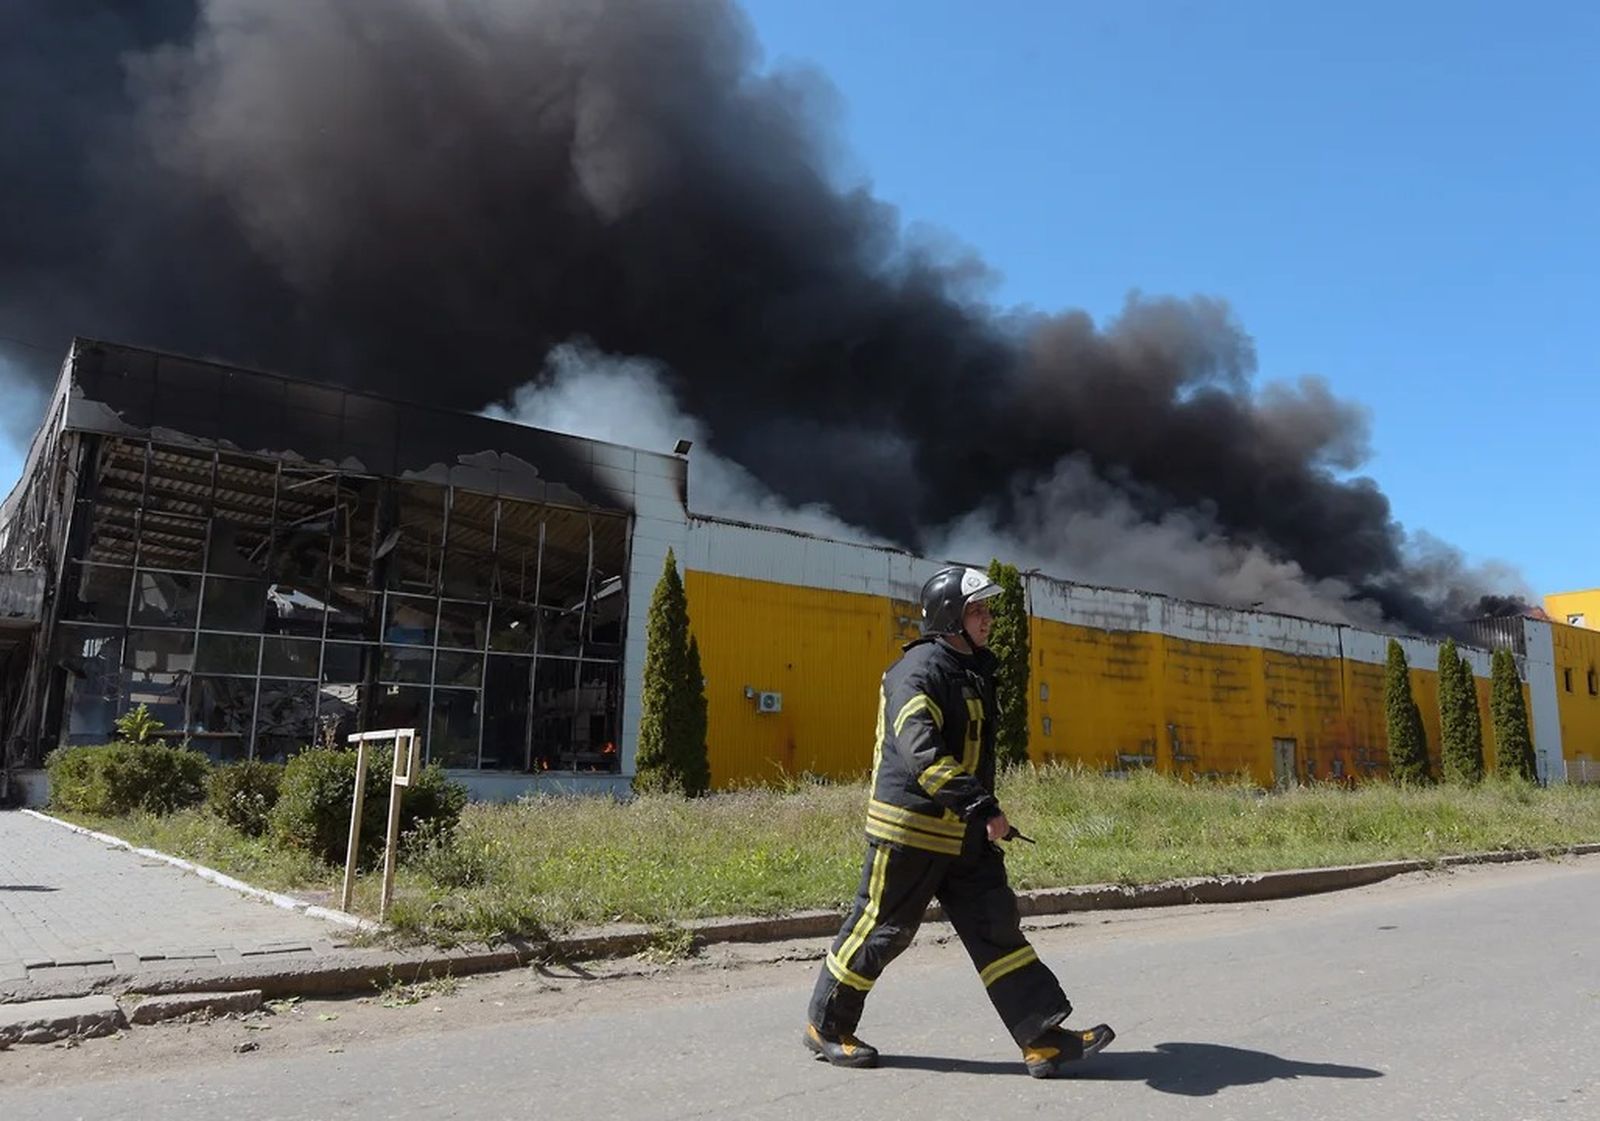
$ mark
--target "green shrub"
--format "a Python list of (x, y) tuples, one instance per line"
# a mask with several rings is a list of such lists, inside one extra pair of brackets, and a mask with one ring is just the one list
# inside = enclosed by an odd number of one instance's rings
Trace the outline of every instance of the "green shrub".
[(401, 860), (408, 869), (443, 887), (453, 889), (480, 887), (490, 883), (497, 858), (494, 845), (480, 841), (465, 844), (454, 828), (444, 828), (441, 821), (426, 821), (410, 832), (402, 835)]
[(141, 811), (159, 815), (198, 805), (205, 800), (210, 762), (198, 751), (156, 743), (116, 743), (108, 745), (56, 749), (47, 759), (52, 808), (111, 818)]
[(266, 832), (272, 810), (278, 802), (284, 765), (254, 760), (249, 760), (216, 767), (208, 781), (207, 802), (210, 811), (237, 831), (251, 837), (260, 837)]
[[(355, 750), (316, 749), (304, 751), (287, 762), (282, 778), (279, 799), (270, 816), (272, 835), (281, 843), (307, 851), (333, 864), (345, 861), (357, 759)], [(466, 788), (447, 779), (440, 765), (432, 764), (420, 770), (402, 796), (400, 829), (402, 834), (412, 832), (426, 821), (440, 834), (453, 830), (466, 800)], [(371, 751), (369, 757), (360, 842), (360, 863), (369, 864), (381, 853), (387, 820), (392, 754), (392, 749)]]

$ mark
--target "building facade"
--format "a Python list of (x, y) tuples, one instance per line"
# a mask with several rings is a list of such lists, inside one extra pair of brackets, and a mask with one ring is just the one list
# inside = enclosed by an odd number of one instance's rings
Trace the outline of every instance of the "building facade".
[(1544, 610), (1551, 618), (1571, 626), (1600, 631), (1600, 588), (1588, 590), (1549, 594), (1544, 599)]
[[(418, 727), (427, 754), (484, 799), (542, 790), (623, 792), (632, 777), (648, 604), (669, 548), (680, 561), (706, 678), (713, 785), (725, 788), (803, 774), (852, 778), (868, 769), (878, 676), (917, 629), (917, 591), (937, 563), (902, 552), (690, 514), (684, 457), (625, 448), (136, 348), (80, 340), (71, 351), (18, 485), (0, 510), (0, 717), (7, 775), (32, 775), (53, 746), (108, 741), (118, 715), (145, 703), (171, 736), (220, 759), (278, 759), (362, 729)], [(1380, 774), (1387, 764), (1382, 698), (1386, 635), (1271, 614), (1230, 609), (1026, 575), (1032, 631), (1031, 756), (1114, 771), (1148, 766), (1186, 775), (1247, 772), (1263, 784)], [(1576, 626), (1497, 619), (1466, 652), (1488, 728), (1489, 645), (1512, 647), (1524, 678), (1543, 778), (1554, 781), (1600, 757), (1599, 645)], [(1436, 643), (1406, 637), (1415, 691), (1437, 753)]]

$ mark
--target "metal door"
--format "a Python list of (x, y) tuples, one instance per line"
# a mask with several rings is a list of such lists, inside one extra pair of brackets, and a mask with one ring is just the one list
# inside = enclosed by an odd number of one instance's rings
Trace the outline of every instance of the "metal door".
[(1298, 773), (1297, 758), (1297, 741), (1292, 738), (1275, 738), (1273, 742), (1274, 754), (1274, 771), (1275, 785), (1282, 789), (1294, 784)]

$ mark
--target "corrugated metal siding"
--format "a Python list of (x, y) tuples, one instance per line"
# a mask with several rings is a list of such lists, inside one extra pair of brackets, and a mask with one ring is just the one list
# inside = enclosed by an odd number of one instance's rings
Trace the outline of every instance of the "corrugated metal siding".
[(1071, 626), (1034, 617), (1030, 633), (1033, 664), (1030, 712), (1030, 752), (1036, 762), (1078, 762), (1098, 769), (1116, 769), (1134, 760), (1118, 757), (1153, 757), (1157, 749), (1157, 676), (1152, 672), (1158, 635), (1126, 631), (1110, 631)]
[(1162, 716), (1172, 751), (1162, 759), (1163, 769), (1180, 772), (1234, 773), (1245, 769), (1259, 776), (1263, 760), (1270, 775), (1270, 736), (1266, 735), (1267, 712), (1262, 670), (1263, 651), (1244, 647), (1197, 642), (1167, 637), (1164, 643), (1165, 710)]
[[(876, 701), (882, 672), (897, 655), (904, 611), (889, 599), (690, 571), (685, 578), (692, 627), (701, 648), (709, 708), (708, 740), (713, 784), (723, 788), (806, 773), (843, 777), (866, 773), (871, 764)], [(782, 695), (782, 712), (759, 714), (755, 700), (744, 693), (776, 692)]]
[(1600, 761), (1600, 696), (1590, 688), (1600, 689), (1600, 632), (1561, 623), (1551, 623), (1554, 657), (1555, 689), (1564, 759), (1591, 764)]
[[(1222, 609), (1140, 593), (1080, 586), (1029, 576), (1033, 662), (1030, 751), (1036, 762), (1076, 762), (1101, 770), (1146, 765), (1189, 774), (1246, 772), (1263, 785), (1274, 781), (1274, 739), (1294, 739), (1299, 777), (1365, 776), (1387, 768), (1383, 683), (1388, 636), (1298, 619)], [(934, 564), (891, 550), (831, 542), (731, 523), (691, 518), (684, 547), (686, 586), (708, 680), (712, 782), (722, 788), (809, 772), (835, 777), (859, 776), (869, 767), (879, 678), (904, 641), (917, 635), (916, 590)], [(1436, 763), (1439, 743), (1436, 674), (1438, 643), (1405, 637), (1413, 688)], [(1486, 731), (1489, 657), (1486, 651), (1463, 649), (1475, 672)], [(762, 715), (747, 691), (781, 693), (782, 712)], [(1600, 759), (1600, 706), (1596, 703), (1594, 745)]]

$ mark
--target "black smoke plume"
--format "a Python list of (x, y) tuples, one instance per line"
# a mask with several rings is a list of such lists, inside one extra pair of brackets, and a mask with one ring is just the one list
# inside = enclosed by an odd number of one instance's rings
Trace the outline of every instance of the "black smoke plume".
[[(1016, 314), (984, 304), (982, 263), (914, 244), (891, 209), (838, 172), (828, 123), (834, 93), (815, 72), (766, 69), (744, 16), (723, 0), (327, 0), (313, 5), (263, 0), (7, 0), (0, 24), (0, 333), (63, 349), (74, 333), (198, 353), (471, 410), (508, 401), (562, 343), (646, 361), (718, 455), (791, 504), (819, 509), (913, 549), (1005, 547), (1060, 575), (1119, 582), (1140, 571), (1155, 589), (1340, 618), (1383, 616), (1413, 627), (1474, 610), (1478, 578), (1447, 550), (1418, 564), (1377, 485), (1352, 475), (1366, 457), (1365, 416), (1314, 380), (1256, 389), (1253, 344), (1222, 301), (1133, 298), (1115, 321), (1099, 327), (1082, 313)], [(8, 349), (11, 366), (47, 378), (54, 355)]]

